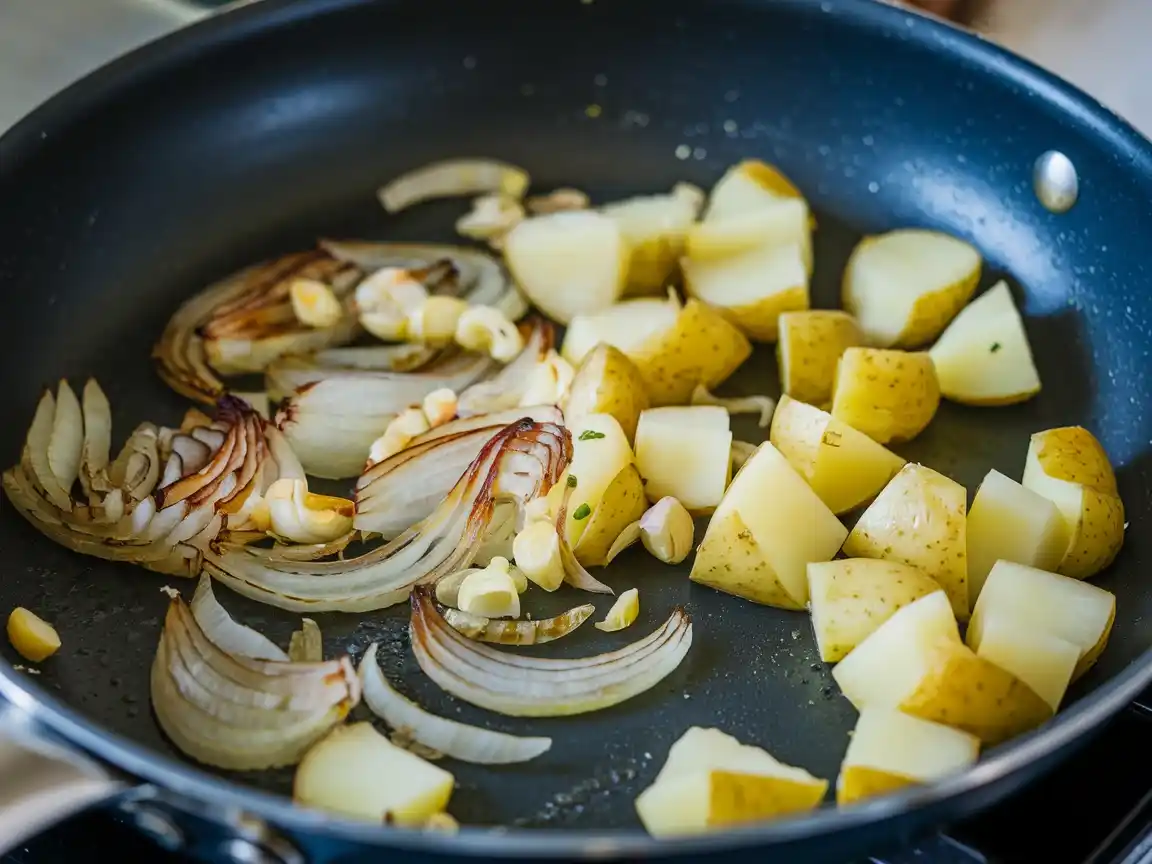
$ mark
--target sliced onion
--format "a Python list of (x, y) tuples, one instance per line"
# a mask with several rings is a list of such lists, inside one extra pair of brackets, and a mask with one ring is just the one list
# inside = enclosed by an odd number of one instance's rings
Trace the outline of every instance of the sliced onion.
[(566, 527), (567, 511), (574, 486), (566, 485), (556, 514), (555, 525), (560, 547), (561, 559), (565, 574), (565, 582), (581, 590), (597, 593), (614, 594), (613, 589), (592, 576), (577, 559), (568, 540)]
[(472, 386), (460, 393), (457, 404), (457, 412), (460, 418), (512, 409), (519, 405), (532, 382), (534, 368), (545, 361), (554, 343), (554, 330), (550, 322), (540, 318), (534, 318), (520, 328), (525, 337), (525, 346), (519, 355), (490, 379)]
[(95, 462), (82, 454), (87, 443), (98, 442), (92, 452), (100, 451), (111, 432), (106, 399), (93, 381), (86, 389), (85, 401), (94, 424), (91, 435), (85, 427), (68, 436), (70, 450), (63, 456), (91, 474), (83, 503), (72, 498), (47, 466), (48, 438), (42, 433), (53, 424), (57, 401), (48, 394), (42, 399), (20, 463), (4, 473), (3, 485), (10, 499), (23, 516), (45, 535), (76, 552), (110, 560), (129, 561), (168, 575), (193, 576), (199, 572), (201, 552), (223, 527), (226, 514), (237, 512), (280, 474), (279, 457), (290, 472), (294, 468), (282, 444), (274, 455), (267, 437), (271, 428), (246, 404), (225, 396), (208, 427), (189, 425), (186, 432), (142, 423), (129, 438), (117, 457), (105, 468), (91, 468), (107, 455), (95, 455)]
[(377, 662), (377, 644), (373, 643), (366, 651), (359, 668), (359, 672), (365, 704), (391, 727), (414, 742), (450, 757), (473, 764), (511, 764), (530, 760), (548, 751), (553, 741), (545, 737), (521, 737), (464, 724), (432, 714), (398, 692), (388, 682)]
[(290, 639), (288, 658), (295, 662), (311, 662), (318, 663), (323, 661), (323, 646), (322, 633), (318, 625), (312, 618), (302, 618), (301, 623), (301, 628), (293, 633)]
[(755, 444), (739, 440), (733, 440), (731, 444), (730, 453), (730, 457), (734, 468), (739, 469), (756, 451), (760, 445)]
[(494, 620), (448, 607), (440, 611), (448, 625), (469, 638), (482, 642), (506, 645), (530, 645), (551, 642), (571, 633), (596, 612), (593, 604), (583, 604), (552, 618), (531, 620)]
[(273, 361), (288, 354), (305, 353), (350, 341), (357, 333), (356, 316), (348, 315), (332, 327), (315, 329), (297, 323), (290, 303), (289, 284), (299, 278), (315, 279), (329, 286), (338, 297), (346, 297), (364, 273), (346, 261), (339, 260), (322, 249), (292, 254), (254, 265), (213, 284), (183, 304), (169, 322), (152, 353), (161, 378), (177, 392), (197, 401), (212, 403), (227, 390), (218, 375), (262, 370)]
[(619, 650), (592, 657), (577, 659), (536, 658), (503, 652), (471, 640), (451, 628), (438, 613), (426, 587), (412, 593), (411, 648), (422, 670), (443, 690), (474, 705), (506, 715), (536, 717), (573, 715), (602, 709), (624, 701), (650, 689), (677, 668), (690, 648), (693, 633), (690, 619), (682, 609), (676, 609), (662, 627), (649, 636)]
[(300, 663), (255, 659), (230, 653), (212, 642), (178, 594), (171, 601), (151, 675), (151, 697), (157, 720), (168, 738), (185, 754), (202, 763), (231, 770), (256, 770), (295, 764), (312, 744), (343, 720), (360, 699), (360, 685), (348, 657), (323, 663)]
[(365, 271), (373, 271), (388, 267), (411, 269), (426, 267), (433, 262), (444, 260), (450, 261), (457, 275), (456, 283), (436, 286), (435, 293), (450, 293), (459, 296), (470, 304), (496, 307), (508, 320), (517, 321), (528, 313), (528, 304), (515, 285), (501, 261), (488, 253), (470, 247), (433, 244), (408, 244), (321, 240), (321, 247), (338, 259), (354, 265)]
[(419, 404), (425, 395), (442, 388), (459, 390), (480, 379), (494, 368), (493, 362), (482, 354), (445, 354), (441, 361), (417, 373), (396, 373), (353, 371), (302, 386), (283, 406), (277, 417), (277, 423), (308, 474), (333, 479), (357, 476), (365, 465), (372, 443), (383, 434), (394, 417), (410, 405)]
[(97, 503), (99, 492), (107, 492), (111, 489), (107, 477), (107, 470), (110, 460), (112, 420), (110, 403), (99, 384), (93, 379), (89, 379), (85, 385), (82, 396), (82, 419), (84, 435), (80, 466), (80, 481), (91, 503)]
[(524, 170), (510, 164), (491, 159), (451, 159), (431, 163), (397, 177), (378, 190), (377, 195), (383, 207), (390, 213), (396, 213), (415, 204), (437, 198), (474, 196), (484, 194), (499, 194), (515, 199), (523, 198), (531, 180)]
[(260, 660), (287, 661), (289, 656), (264, 635), (251, 628), (236, 622), (216, 599), (208, 575), (202, 575), (190, 606), (193, 616), (205, 635), (216, 647), (229, 654)]
[(303, 562), (277, 551), (220, 543), (205, 552), (204, 566), (214, 576), (239, 593), (281, 608), (299, 611), (370, 611), (403, 602), (415, 584), (434, 581), (447, 573), (470, 566), (498, 502), (505, 500), (520, 506), (544, 494), (555, 483), (571, 457), (571, 440), (566, 430), (552, 424), (518, 421), (491, 438), (465, 473), (431, 515), (386, 544), (357, 557), (334, 561)]
[(415, 439), (410, 446), (366, 470), (357, 480), (355, 496), (356, 506), (355, 528), (391, 538), (427, 517), (445, 497), (490, 439), (511, 423), (524, 417), (539, 422), (560, 425), (563, 415), (551, 405), (536, 408), (516, 409), (452, 421), (435, 428)]
[(743, 414), (747, 413), (759, 415), (757, 424), (761, 428), (769, 428), (776, 405), (776, 400), (765, 395), (756, 395), (730, 398), (716, 396), (700, 383), (693, 392), (690, 401), (690, 405), (711, 405), (723, 407), (730, 414)]

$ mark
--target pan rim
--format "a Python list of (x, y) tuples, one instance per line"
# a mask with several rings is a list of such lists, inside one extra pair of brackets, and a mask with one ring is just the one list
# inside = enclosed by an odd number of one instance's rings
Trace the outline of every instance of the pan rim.
[[(1121, 672), (1039, 729), (995, 750), (970, 769), (928, 786), (912, 788), (844, 810), (824, 807), (806, 816), (678, 840), (657, 840), (638, 830), (534, 831), (463, 829), (459, 835), (439, 835), (359, 823), (295, 807), (288, 799), (223, 779), (189, 762), (149, 749), (92, 722), (6, 663), (0, 661), (0, 696), (66, 742), (130, 775), (173, 795), (259, 816), (275, 826), (344, 841), (469, 856), (609, 858), (624, 855), (656, 856), (712, 853), (760, 845), (784, 845), (822, 837), (844, 836), (915, 810), (924, 825), (936, 811), (962, 797), (989, 788), (991, 799), (1003, 797), (1007, 779), (1024, 775), (1033, 763), (1045, 767), (1134, 700), (1152, 681), (1152, 649), (1148, 649)], [(344, 9), (386, 0), (244, 0), (120, 57), (77, 81), (25, 117), (0, 138), (0, 181), (19, 170), (22, 160), (84, 113), (94, 110), (137, 77), (149, 77), (212, 44)], [(778, 5), (815, 8), (850, 19), (865, 33), (901, 26), (913, 15), (918, 25), (905, 31), (909, 41), (949, 51), (954, 60), (1000, 78), (1031, 94), (1040, 105), (1088, 128), (1101, 144), (1126, 156), (1134, 178), (1152, 176), (1152, 142), (1098, 100), (1029, 61), (946, 22), (878, 0), (772, 0)], [(763, 5), (769, 0), (730, 0), (737, 5)]]

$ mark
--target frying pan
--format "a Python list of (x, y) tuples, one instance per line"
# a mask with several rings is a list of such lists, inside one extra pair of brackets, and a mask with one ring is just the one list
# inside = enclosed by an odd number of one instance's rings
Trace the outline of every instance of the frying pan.
[[(515, 722), (454, 703), (422, 678), (406, 649), (405, 610), (320, 617), (329, 651), (383, 641), (385, 671), (433, 710), (508, 731), (551, 735), (557, 744), (540, 760), (500, 771), (455, 764), (454, 815), (479, 829), (438, 837), (328, 819), (289, 806), (289, 772), (217, 776), (178, 757), (149, 715), (147, 677), (166, 600), (155, 575), (74, 555), (39, 536), (6, 505), (0, 518), (0, 610), (25, 604), (59, 625), (65, 648), (35, 678), (13, 669), (19, 657), (0, 646), (4, 729), (27, 750), (7, 775), (53, 794), (0, 813), (7, 839), (89, 801), (107, 798), (168, 845), (227, 860), (351, 860), (381, 848), (500, 857), (596, 857), (770, 849), (775, 860), (832, 860), (901, 839), (993, 803), (1044, 773), (1152, 680), (1149, 482), (1152, 320), (1147, 248), (1152, 232), (1152, 146), (1107, 109), (1037, 68), (948, 25), (866, 0), (673, 0), (593, 3), (576, 0), (264, 0), (209, 19), (107, 66), (49, 102), (0, 140), (0, 387), (6, 405), (0, 452), (13, 463), (40, 388), (61, 376), (98, 376), (111, 398), (119, 431), (145, 419), (172, 423), (185, 406), (153, 374), (148, 350), (179, 301), (215, 278), (261, 258), (310, 246), (319, 235), (444, 241), (459, 205), (431, 205), (388, 218), (372, 195), (379, 183), (432, 159), (482, 154), (524, 165), (540, 189), (577, 184), (600, 200), (668, 188), (680, 179), (708, 186), (737, 159), (755, 156), (780, 164), (818, 211), (814, 305), (833, 306), (846, 257), (861, 233), (911, 225), (940, 228), (973, 241), (986, 255), (985, 284), (1005, 275), (1021, 300), (1046, 389), (1026, 405), (989, 411), (945, 405), (930, 430), (900, 452), (953, 475), (971, 490), (991, 467), (1018, 477), (1031, 431), (1081, 422), (1098, 435), (1117, 466), (1131, 525), (1119, 561), (1097, 581), (1118, 596), (1118, 613), (1110, 647), (1058, 717), (1035, 733), (991, 751), (965, 774), (866, 804), (672, 844), (657, 844), (639, 832), (631, 801), (653, 779), (671, 743), (690, 725), (717, 726), (821, 777), (834, 777), (855, 716), (816, 654), (805, 616), (753, 605), (704, 589), (637, 553), (618, 562), (614, 585), (641, 588), (645, 611), (631, 633), (648, 632), (678, 603), (693, 614), (698, 639), (684, 665), (656, 689), (615, 709), (571, 719)], [(296, 618), (219, 590), (222, 601), (241, 619), (284, 644)], [(773, 390), (777, 376), (770, 350), (760, 350), (731, 384), (733, 392)], [(590, 628), (560, 646), (573, 654), (605, 650)]]

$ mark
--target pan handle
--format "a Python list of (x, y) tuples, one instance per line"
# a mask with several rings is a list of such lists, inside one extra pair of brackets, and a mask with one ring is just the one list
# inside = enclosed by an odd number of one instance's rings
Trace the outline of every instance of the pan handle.
[(89, 806), (118, 794), (126, 786), (94, 761), (54, 741), (29, 714), (0, 698), (0, 858), (4, 856), (37, 833), (75, 814)]

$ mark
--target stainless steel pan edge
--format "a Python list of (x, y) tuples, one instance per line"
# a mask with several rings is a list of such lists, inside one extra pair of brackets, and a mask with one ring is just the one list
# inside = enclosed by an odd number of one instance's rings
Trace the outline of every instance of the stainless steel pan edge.
[[(248, 790), (181, 762), (170, 760), (93, 726), (24, 675), (0, 664), (0, 735), (7, 746), (40, 755), (27, 763), (44, 778), (64, 764), (91, 783), (51, 816), (62, 818), (84, 804), (119, 797), (121, 807), (132, 813), (166, 813), (195, 825), (211, 821), (239, 839), (272, 848), (284, 838), (309, 851), (308, 860), (333, 860), (356, 848), (385, 846), (436, 853), (504, 858), (575, 857), (603, 859), (625, 856), (714, 854), (763, 844), (786, 849), (818, 835), (828, 841), (827, 852), (899, 819), (901, 834), (913, 834), (945, 817), (952, 818), (991, 804), (1043, 773), (1152, 683), (1151, 651), (1041, 729), (991, 753), (972, 770), (929, 787), (916, 788), (843, 811), (823, 810), (804, 818), (676, 842), (657, 842), (637, 833), (513, 833), (465, 830), (458, 836), (427, 835), (333, 819), (292, 807), (284, 798)], [(243, 38), (245, 34), (367, 0), (250, 0), (117, 60), (50, 100), (0, 139), (0, 157), (15, 159), (66, 124), (74, 113), (93, 109), (110, 96), (121, 82), (182, 61), (206, 44)], [(1134, 173), (1152, 177), (1152, 144), (1095, 100), (1026, 61), (945, 24), (924, 19), (913, 37), (961, 56), (966, 64), (1002, 77), (1087, 128), (1128, 160)], [(830, 12), (850, 15), (862, 30), (897, 27), (907, 13), (869, 0), (824, 0)], [(139, 780), (135, 792), (123, 794), (129, 783), (116, 778), (113, 771)], [(816, 0), (777, 0), (794, 4)], [(49, 824), (47, 814), (37, 824)]]

